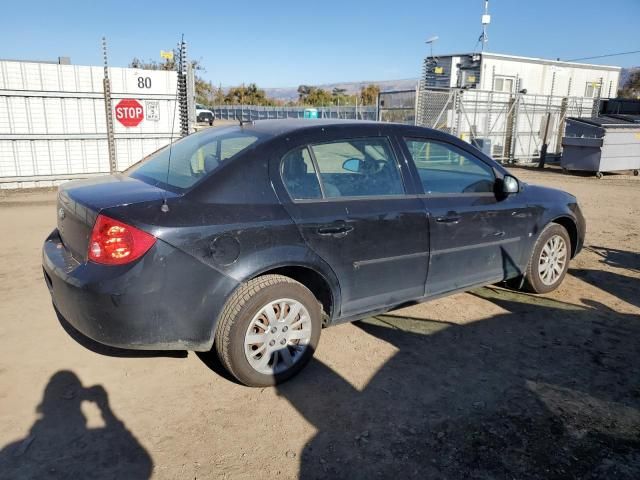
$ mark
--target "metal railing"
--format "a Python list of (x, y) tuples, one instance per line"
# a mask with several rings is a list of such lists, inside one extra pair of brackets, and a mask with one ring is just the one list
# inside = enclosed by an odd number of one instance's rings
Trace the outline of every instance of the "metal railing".
[(561, 142), (564, 131), (564, 124), (567, 117), (589, 117), (597, 114), (599, 98), (577, 97), (568, 97), (474, 90), (452, 89), (421, 89), (416, 102), (416, 124), (448, 132), (477, 146), (495, 159), (505, 163), (538, 161), (543, 144), (547, 145), (547, 158), (560, 156), (562, 147)]
[[(318, 118), (374, 120), (420, 125), (450, 133), (473, 144), (495, 159), (505, 163), (538, 161), (543, 144), (547, 145), (547, 159), (561, 156), (565, 118), (570, 117), (589, 117), (597, 114), (600, 98), (569, 97), (463, 89), (420, 89), (416, 90), (380, 92), (377, 106), (344, 106), (316, 107)], [(265, 119), (303, 118), (306, 107), (274, 107), (243, 105), (221, 105), (211, 108), (216, 119), (251, 121)]]
[(416, 89), (404, 90), (381, 92), (378, 97), (378, 120), (385, 122), (403, 123), (412, 125), (416, 124)]
[(339, 106), (317, 107), (275, 106), (235, 105), (218, 105), (210, 108), (214, 115), (214, 119), (252, 121), (255, 120), (276, 119), (297, 118), (304, 118), (304, 111), (310, 109), (317, 110), (317, 118), (368, 120), (376, 120), (377, 116), (377, 106)]

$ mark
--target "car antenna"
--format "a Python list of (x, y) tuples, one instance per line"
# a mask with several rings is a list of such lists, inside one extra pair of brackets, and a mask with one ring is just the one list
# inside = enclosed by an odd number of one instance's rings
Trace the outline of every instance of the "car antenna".
[[(178, 59), (178, 67), (175, 98), (174, 105), (174, 110), (172, 118), (168, 158), (165, 185), (168, 185), (170, 170), (170, 166), (173, 142), (174, 126), (180, 88), (180, 84), (183, 73), (184, 47), (184, 34), (182, 34), (179, 46)], [(163, 202), (160, 209), (163, 213), (169, 212), (169, 207), (167, 201), (166, 188), (163, 194)]]

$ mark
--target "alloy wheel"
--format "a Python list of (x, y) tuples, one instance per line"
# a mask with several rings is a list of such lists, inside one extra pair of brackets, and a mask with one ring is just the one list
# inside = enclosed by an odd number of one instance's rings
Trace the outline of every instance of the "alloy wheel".
[(555, 284), (561, 276), (567, 263), (567, 254), (568, 250), (565, 240), (559, 235), (552, 235), (545, 244), (542, 250), (539, 258), (538, 271), (541, 282), (548, 286)]
[(270, 375), (277, 375), (291, 368), (303, 355), (306, 350), (311, 339), (312, 328), (311, 319), (308, 311), (302, 303), (296, 300), (283, 298), (271, 302), (261, 308), (251, 321), (245, 334), (244, 349), (246, 358), (253, 369), (260, 373)]

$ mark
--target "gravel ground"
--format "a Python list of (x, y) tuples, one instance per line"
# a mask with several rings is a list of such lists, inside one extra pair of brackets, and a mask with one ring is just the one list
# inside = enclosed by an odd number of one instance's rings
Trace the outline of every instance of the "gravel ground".
[(40, 245), (55, 223), (54, 192), (45, 191), (0, 194), (0, 225), (4, 225), (0, 249), (0, 478), (350, 478), (416, 477), (421, 478), (640, 478), (640, 177), (609, 175), (602, 180), (547, 171), (514, 169), (516, 175), (527, 181), (566, 189), (579, 198), (588, 222), (586, 248), (573, 262), (563, 286), (548, 296), (533, 296), (491, 286), (324, 331), (314, 360), (297, 378), (277, 388), (251, 389), (235, 384), (222, 374), (216, 362), (204, 355), (120, 358), (99, 355), (82, 347), (64, 332), (56, 318), (41, 274)]

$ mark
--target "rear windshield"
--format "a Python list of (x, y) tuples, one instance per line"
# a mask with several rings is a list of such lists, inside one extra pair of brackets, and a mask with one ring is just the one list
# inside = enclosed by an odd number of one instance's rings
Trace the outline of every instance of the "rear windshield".
[(259, 140), (259, 136), (254, 132), (246, 132), (238, 128), (230, 129), (207, 129), (188, 136), (174, 143), (172, 147), (167, 146), (153, 153), (127, 170), (126, 175), (156, 186), (180, 193), (184, 192), (222, 165), (250, 147)]

